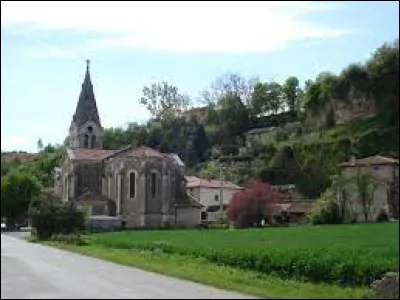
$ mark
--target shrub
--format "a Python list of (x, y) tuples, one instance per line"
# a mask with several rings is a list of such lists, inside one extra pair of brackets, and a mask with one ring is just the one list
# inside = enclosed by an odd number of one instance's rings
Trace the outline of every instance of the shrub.
[(243, 191), (238, 192), (234, 194), (228, 208), (227, 215), (229, 219), (234, 222), (235, 226), (240, 227), (247, 227), (260, 226), (263, 219), (267, 218), (275, 208), (275, 204), (279, 201), (281, 196), (278, 191), (269, 184), (258, 179), (252, 181), (247, 188)]
[(329, 188), (316, 202), (315, 206), (313, 208), (310, 213), (310, 219), (311, 223), (316, 225), (319, 224), (338, 224), (343, 223), (343, 220), (338, 203), (336, 202), (333, 191)]
[(29, 214), (36, 234), (39, 239), (48, 239), (57, 234), (62, 234), (66, 235), (78, 233), (84, 229), (85, 219), (85, 213), (79, 210), (71, 203), (62, 203), (48, 197), (34, 202), (30, 208)]
[(381, 222), (385, 222), (389, 221), (389, 217), (387, 213), (384, 209), (381, 209), (377, 217), (376, 221)]

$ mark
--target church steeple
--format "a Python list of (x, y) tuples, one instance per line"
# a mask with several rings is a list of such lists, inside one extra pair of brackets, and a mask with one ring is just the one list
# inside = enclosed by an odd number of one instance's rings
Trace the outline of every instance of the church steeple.
[(70, 129), (70, 146), (77, 148), (101, 148), (101, 143), (102, 129), (97, 107), (90, 75), (90, 61), (86, 60), (86, 71), (75, 114), (74, 114)]

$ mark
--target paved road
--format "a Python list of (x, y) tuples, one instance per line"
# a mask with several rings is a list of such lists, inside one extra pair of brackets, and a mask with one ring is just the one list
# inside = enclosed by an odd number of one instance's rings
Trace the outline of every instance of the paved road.
[(37, 244), (33, 244), (9, 235), (1, 234), (1, 299), (20, 298), (31, 299), (70, 298), (94, 298), (101, 299), (122, 298), (126, 299), (153, 298), (164, 299), (181, 298), (226, 299), (230, 298), (243, 299), (250, 297), (202, 285), (128, 267), (73, 253), (68, 252)]

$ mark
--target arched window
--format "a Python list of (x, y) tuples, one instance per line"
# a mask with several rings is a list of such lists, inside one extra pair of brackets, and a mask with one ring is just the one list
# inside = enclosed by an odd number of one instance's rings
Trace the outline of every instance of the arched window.
[(112, 196), (112, 192), (111, 188), (112, 182), (112, 176), (113, 175), (109, 174), (108, 179), (108, 196), (111, 200)]
[(96, 136), (94, 135), (92, 135), (91, 138), (90, 148), (95, 148), (96, 142)]
[(114, 192), (115, 200), (118, 200), (118, 173), (115, 173), (115, 179)]
[(136, 173), (132, 171), (132, 172), (129, 173), (129, 198), (135, 198), (136, 196)]
[(86, 133), (84, 136), (84, 146), (83, 144), (84, 148), (88, 148), (89, 146), (89, 137)]
[(156, 197), (157, 185), (157, 177), (155, 172), (152, 172), (151, 175), (151, 197), (154, 198)]

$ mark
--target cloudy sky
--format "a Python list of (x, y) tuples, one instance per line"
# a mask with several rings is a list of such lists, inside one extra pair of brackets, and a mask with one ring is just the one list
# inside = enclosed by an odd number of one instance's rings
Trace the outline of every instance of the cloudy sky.
[(40, 136), (45, 143), (61, 143), (68, 133), (68, 128), (75, 109), (85, 70), (85, 59), (91, 59), (91, 74), (103, 127), (122, 126), (133, 121), (143, 122), (150, 116), (138, 101), (143, 87), (154, 82), (167, 81), (195, 99), (203, 89), (207, 88), (215, 77), (228, 72), (235, 72), (247, 77), (257, 76), (262, 80), (274, 80), (281, 82), (289, 76), (295, 75), (302, 81), (316, 76), (319, 72), (328, 70), (338, 72), (349, 63), (363, 61), (378, 47), (385, 42), (392, 41), (399, 36), (399, 1), (375, 2), (220, 2), (216, 1), (204, 2), (106, 2), (71, 2), (1, 1), (1, 149), (6, 151), (15, 150), (36, 151), (36, 142)]

